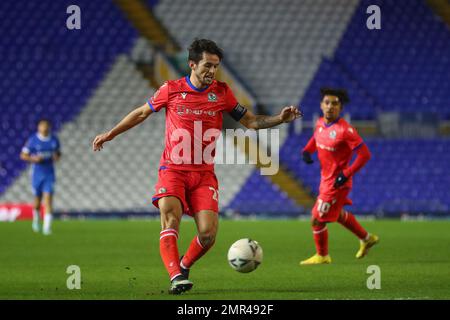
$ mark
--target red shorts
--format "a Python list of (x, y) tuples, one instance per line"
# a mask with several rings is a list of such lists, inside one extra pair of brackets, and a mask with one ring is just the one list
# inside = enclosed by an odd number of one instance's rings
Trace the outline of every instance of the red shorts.
[(213, 171), (189, 171), (177, 170), (169, 168), (160, 168), (158, 176), (158, 181), (155, 187), (155, 193), (152, 198), (152, 203), (159, 209), (158, 202), (161, 197), (172, 196), (176, 197), (181, 201), (183, 208), (183, 213), (192, 216), (202, 210), (210, 210), (218, 213), (218, 181)]
[(338, 220), (340, 213), (345, 205), (351, 205), (352, 201), (347, 197), (350, 191), (350, 188), (339, 188), (341, 189), (336, 189), (329, 193), (325, 194), (320, 194), (317, 198), (317, 200), (312, 210), (312, 214), (314, 218), (321, 222), (334, 222)]

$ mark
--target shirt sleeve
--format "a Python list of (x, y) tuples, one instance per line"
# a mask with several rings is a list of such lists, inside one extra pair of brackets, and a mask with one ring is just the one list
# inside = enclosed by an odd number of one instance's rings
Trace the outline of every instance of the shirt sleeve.
[(302, 152), (307, 151), (305, 152), (314, 153), (317, 149), (316, 144), (314, 136), (312, 136), (306, 145), (303, 149)]
[(30, 154), (32, 151), (32, 138), (29, 138), (26, 142), (21, 151), (22, 152), (26, 154)]
[(344, 170), (343, 174), (347, 177), (353, 176), (356, 172), (357, 172), (370, 160), (371, 156), (371, 154), (367, 146), (364, 143), (360, 145), (362, 147), (357, 147), (356, 154), (357, 152), (357, 156), (351, 166)]
[(355, 150), (355, 149), (363, 144), (363, 140), (362, 139), (356, 130), (356, 129), (350, 126), (346, 129), (345, 128), (344, 138), (345, 136), (345, 141), (351, 150)]
[(163, 107), (167, 107), (168, 103), (168, 82), (166, 81), (154, 94), (147, 102), (147, 103), (152, 110), (153, 112), (157, 112), (163, 108)]
[(237, 106), (238, 102), (231, 89), (227, 84), (226, 88), (225, 99), (225, 110), (228, 112), (232, 112), (235, 107)]

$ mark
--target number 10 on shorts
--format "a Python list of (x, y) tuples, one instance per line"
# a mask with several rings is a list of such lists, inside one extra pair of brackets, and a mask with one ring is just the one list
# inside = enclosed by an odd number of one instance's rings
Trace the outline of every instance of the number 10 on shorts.
[(317, 209), (321, 217), (325, 214), (330, 210), (331, 204), (329, 202), (325, 202), (321, 199), (319, 198), (317, 201), (318, 204)]

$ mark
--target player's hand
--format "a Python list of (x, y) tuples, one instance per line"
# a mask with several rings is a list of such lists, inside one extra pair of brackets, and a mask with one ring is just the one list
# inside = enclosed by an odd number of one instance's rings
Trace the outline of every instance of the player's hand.
[(30, 161), (33, 163), (39, 163), (43, 161), (45, 159), (41, 156), (39, 155), (35, 155), (30, 157)]
[(112, 140), (111, 136), (110, 136), (109, 132), (107, 132), (96, 136), (93, 141), (93, 151), (99, 151), (103, 148), (103, 144), (108, 141)]
[(292, 122), (294, 120), (303, 116), (303, 113), (294, 106), (290, 106), (288, 107), (284, 107), (281, 112), (280, 115), (281, 121), (284, 123)]
[(314, 162), (311, 157), (311, 154), (309, 152), (305, 151), (302, 154), (302, 158), (305, 163), (308, 164), (312, 164)]
[(334, 185), (335, 188), (339, 188), (340, 187), (346, 183), (348, 179), (349, 178), (345, 176), (343, 172), (340, 172), (338, 176), (336, 177)]

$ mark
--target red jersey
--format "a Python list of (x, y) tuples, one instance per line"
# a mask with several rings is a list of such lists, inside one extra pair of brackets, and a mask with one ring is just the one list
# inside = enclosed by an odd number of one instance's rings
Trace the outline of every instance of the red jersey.
[[(363, 144), (363, 141), (355, 129), (343, 119), (339, 118), (332, 123), (326, 124), (323, 118), (320, 118), (316, 124), (313, 137), (318, 152), (318, 156), (321, 166), (321, 181), (319, 190), (321, 194), (331, 193), (335, 189), (333, 185), (338, 174), (348, 168), (354, 150)], [(352, 178), (350, 177), (343, 187), (352, 188)]]
[(233, 93), (226, 83), (214, 80), (212, 84), (205, 88), (199, 89), (192, 84), (188, 76), (175, 80), (169, 80), (164, 83), (148, 102), (150, 108), (155, 112), (165, 108), (166, 114), (165, 148), (161, 156), (160, 165), (174, 169), (191, 171), (214, 170), (214, 161), (216, 140), (221, 133), (223, 117), (223, 112), (231, 112), (238, 103)]

